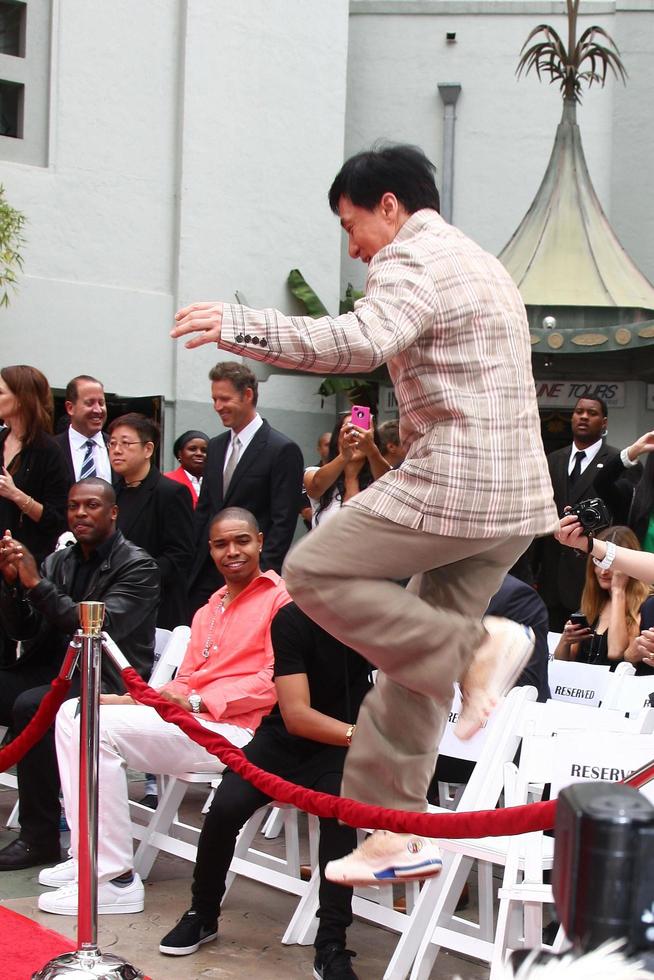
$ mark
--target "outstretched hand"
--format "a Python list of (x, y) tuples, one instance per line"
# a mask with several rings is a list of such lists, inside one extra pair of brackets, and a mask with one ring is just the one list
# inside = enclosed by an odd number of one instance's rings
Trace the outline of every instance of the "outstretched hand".
[(183, 336), (192, 335), (185, 343), (185, 348), (192, 349), (210, 343), (219, 343), (221, 338), (223, 304), (219, 302), (202, 302), (193, 304), (178, 311), (175, 318), (175, 325), (171, 331), (170, 336), (175, 339)]
[(649, 431), (640, 436), (627, 450), (628, 455), (632, 462), (636, 460), (640, 455), (654, 451), (654, 431)]

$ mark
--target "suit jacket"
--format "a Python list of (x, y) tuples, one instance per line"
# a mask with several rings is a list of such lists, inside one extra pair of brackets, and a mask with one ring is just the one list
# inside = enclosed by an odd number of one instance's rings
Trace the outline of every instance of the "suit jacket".
[[(54, 436), (54, 440), (58, 443), (62, 451), (66, 464), (70, 483), (68, 484), (71, 486), (76, 482), (77, 478), (75, 472), (70, 445), (68, 427), (64, 431)], [(108, 437), (103, 432), (102, 436), (106, 446), (108, 443)]]
[[(156, 561), (161, 573), (161, 602), (157, 619), (157, 626), (170, 629), (189, 622), (189, 613), (186, 595), (187, 576), (193, 557), (193, 513), (191, 499), (186, 488), (164, 477), (153, 465), (141, 486), (135, 491), (126, 488), (122, 477), (115, 482), (118, 507), (117, 525), (127, 539), (147, 551)], [(134, 492), (138, 493), (137, 506), (121, 513), (121, 496)]]
[[(539, 543), (536, 561), (537, 567), (537, 579), (539, 590), (548, 607), (562, 607), (570, 612), (578, 610), (584, 584), (587, 560), (577, 555), (574, 550), (561, 545), (553, 538), (548, 538)], [(573, 487), (569, 487), (568, 470), (571, 448), (567, 446), (552, 453), (547, 457), (547, 461), (554, 491), (554, 498), (558, 513), (562, 515), (567, 505), (575, 505), (585, 499), (599, 495), (594, 481), (602, 474), (603, 468), (619, 454), (620, 450), (604, 443), (596, 456), (579, 477)], [(553, 622), (552, 629), (562, 624)]]
[(377, 480), (346, 504), (410, 527), (444, 535), (479, 539), (548, 533), (558, 524), (542, 443), (531, 363), (530, 339), (525, 309), (517, 288), (501, 264), (433, 210), (424, 209), (412, 214), (389, 245), (381, 249), (370, 261), (365, 296), (355, 304), (354, 312), (335, 318), (286, 317), (274, 310), (257, 311), (227, 303), (223, 309), (221, 347), (235, 354), (269, 361), (280, 367), (323, 373), (366, 373), (387, 362), (399, 405), (401, 441), (409, 448), (404, 464)]
[(260, 567), (265, 571), (271, 569), (280, 574), (283, 561), (293, 539), (300, 507), (303, 478), (303, 458), (300, 448), (286, 436), (272, 428), (264, 419), (263, 423), (238, 461), (226, 494), (223, 493), (223, 468), (231, 437), (228, 431), (210, 440), (200, 495), (195, 513), (196, 539), (195, 559), (190, 578), (192, 591), (200, 587), (203, 595), (210, 594), (222, 585), (223, 580), (215, 568), (209, 555), (208, 544), (210, 519), (219, 511), (228, 506), (242, 507), (252, 512), (259, 522), (264, 540)]

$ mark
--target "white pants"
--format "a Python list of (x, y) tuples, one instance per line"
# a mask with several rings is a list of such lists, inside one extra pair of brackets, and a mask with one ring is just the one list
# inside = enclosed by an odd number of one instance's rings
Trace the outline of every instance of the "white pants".
[[(127, 768), (142, 772), (177, 775), (189, 771), (220, 773), (225, 768), (218, 759), (188, 737), (175, 725), (164, 721), (153, 708), (141, 705), (102, 705), (99, 714), (99, 794), (98, 881), (106, 881), (133, 869), (133, 850), (127, 779)], [(79, 702), (75, 699), (64, 703), (58, 713), (56, 723), (56, 748), (66, 816), (71, 832), (72, 857), (78, 857), (78, 824), (79, 718), (74, 717)], [(205, 727), (222, 735), (239, 748), (250, 742), (252, 734), (249, 730), (228, 724), (201, 721)]]

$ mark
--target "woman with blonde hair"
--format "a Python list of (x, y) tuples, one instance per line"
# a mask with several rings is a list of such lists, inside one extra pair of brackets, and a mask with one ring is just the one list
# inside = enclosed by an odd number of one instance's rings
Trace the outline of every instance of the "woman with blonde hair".
[[(630, 578), (624, 573), (615, 569), (602, 567), (589, 557), (587, 562), (585, 586), (582, 594), (580, 612), (586, 617), (587, 625), (581, 625), (570, 620), (566, 622), (561, 638), (555, 652), (555, 658), (604, 665), (614, 666), (623, 659), (631, 660), (636, 640), (640, 632), (640, 610), (650, 591), (649, 586), (639, 579)], [(595, 539), (633, 550), (640, 550), (638, 539), (632, 530), (625, 526), (617, 525), (601, 531)]]

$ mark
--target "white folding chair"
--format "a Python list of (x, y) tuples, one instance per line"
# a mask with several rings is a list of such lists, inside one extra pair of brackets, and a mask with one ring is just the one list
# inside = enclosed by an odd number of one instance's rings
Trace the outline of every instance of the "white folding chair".
[[(419, 902), (429, 903), (431, 914), (421, 937), (411, 972), (411, 980), (427, 980), (441, 946), (446, 948), (491, 963), (494, 954), (495, 934), (492, 928), (492, 915), (486, 914), (486, 921), (490, 920), (490, 932), (472, 928), (470, 924), (451, 915), (460, 891), (458, 874), (462, 863), (466, 877), (471, 863), (475, 860), (502, 867), (507, 863), (512, 837), (497, 838), (443, 840), (439, 842), (444, 855), (444, 867), (440, 876), (427, 882), (423, 888)], [(651, 728), (654, 718), (629, 719), (617, 712), (599, 708), (592, 708), (582, 704), (549, 701), (545, 704), (533, 702), (526, 705), (522, 716), (520, 734), (537, 734), (551, 738), (556, 731), (573, 730), (595, 733), (608, 732), (638, 733)], [(406, 976), (406, 972), (386, 972), (384, 980), (399, 980)], [(545, 847), (552, 847), (546, 843), (552, 838), (545, 838)], [(551, 865), (552, 851), (547, 857)], [(534, 782), (541, 783), (548, 780), (542, 779)]]
[(654, 706), (654, 675), (648, 675), (636, 676), (632, 669), (631, 673), (624, 672), (616, 678), (616, 682), (607, 696), (605, 704), (610, 708), (631, 714), (637, 714), (644, 709)]
[(609, 666), (580, 663), (573, 661), (551, 660), (548, 665), (548, 680), (552, 699), (587, 705), (597, 707), (604, 698), (604, 693), (610, 679), (610, 670)]
[[(477, 759), (473, 772), (459, 802), (458, 810), (492, 809), (497, 803), (503, 784), (503, 763), (514, 758), (519, 742), (519, 730), (524, 706), (538, 695), (534, 687), (513, 688), (502, 701), (483, 730), (468, 742), (463, 742), (452, 735), (457, 711), (451, 713), (441, 748), (454, 758)], [(424, 897), (432, 882), (441, 879), (446, 869), (437, 878), (427, 882), (414, 902), (409, 905), (407, 914), (396, 911), (382, 900), (393, 892), (390, 888), (378, 889), (378, 900), (374, 901), (355, 891), (352, 908), (355, 915), (400, 933), (399, 941), (384, 977), (406, 977), (431, 911)], [(314, 872), (310, 889), (300, 902), (282, 939), (283, 943), (311, 943), (316, 927), (315, 913), (317, 909), (318, 873)], [(490, 941), (492, 937), (492, 907), (488, 918), (488, 895), (489, 879), (483, 867), (480, 876), (484, 922), (483, 927)], [(453, 912), (469, 873), (469, 866), (458, 874), (451, 895)], [(431, 812), (448, 812), (443, 808), (429, 807)], [(365, 896), (372, 894), (372, 889), (366, 889)]]
[[(195, 862), (200, 828), (179, 820), (178, 810), (190, 785), (199, 784), (210, 786), (212, 793), (221, 781), (221, 774), (188, 772), (182, 774), (159, 777), (158, 805), (155, 811), (135, 802), (130, 803), (133, 837), (139, 841), (135, 854), (134, 867), (143, 879), (147, 878), (159, 852), (163, 851)], [(226, 895), (236, 875), (241, 874), (299, 895), (307, 886), (300, 876), (299, 835), (296, 810), (292, 807), (280, 807), (285, 838), (285, 857), (281, 858), (255, 849), (251, 845), (268, 810), (267, 805), (252, 816), (241, 831), (227, 880)], [(190, 635), (190, 628), (183, 626), (175, 629), (163, 649), (150, 678), (150, 687), (160, 687), (173, 677), (183, 658)], [(145, 824), (134, 821), (135, 816), (148, 817)]]
[[(654, 739), (651, 734), (620, 732), (606, 732), (602, 738), (595, 732), (558, 732), (556, 739), (546, 736), (528, 735), (523, 740), (519, 766), (506, 764), (505, 804), (513, 806), (527, 802), (530, 782), (545, 781), (551, 783), (551, 798), (556, 798), (563, 787), (579, 781), (615, 781), (625, 779), (631, 772), (650, 761), (654, 753)], [(543, 871), (552, 866), (553, 840), (542, 833), (517, 835), (510, 839), (502, 886), (499, 891), (499, 912), (490, 975), (491, 980), (502, 975), (506, 958), (511, 949), (538, 948), (542, 945), (542, 916), (544, 904), (554, 902), (551, 885), (543, 881)], [(566, 940), (560, 929), (553, 951), (558, 952)]]

